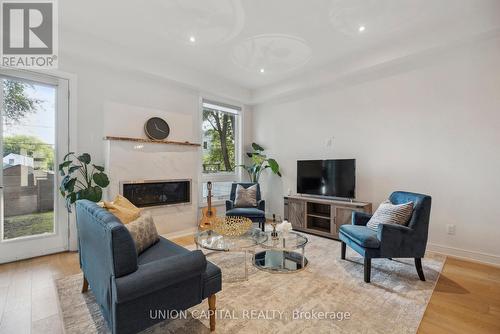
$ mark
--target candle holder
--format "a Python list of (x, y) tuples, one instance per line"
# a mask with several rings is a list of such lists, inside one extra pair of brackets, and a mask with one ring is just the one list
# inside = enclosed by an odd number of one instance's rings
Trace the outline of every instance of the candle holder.
[(274, 213), (273, 215), (273, 221), (271, 222), (272, 228), (273, 226), (273, 231), (271, 232), (271, 236), (273, 240), (275, 240), (279, 239), (279, 235), (277, 229), (276, 231), (276, 226), (277, 226), (281, 219), (279, 215), (277, 217)]

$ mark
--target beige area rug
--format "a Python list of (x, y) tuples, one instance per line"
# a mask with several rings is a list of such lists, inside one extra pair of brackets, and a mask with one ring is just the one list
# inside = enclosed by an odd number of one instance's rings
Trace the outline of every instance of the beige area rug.
[[(446, 257), (431, 253), (422, 261), (427, 282), (419, 281), (412, 259), (397, 260), (379, 259), (372, 260), (372, 284), (363, 283), (363, 259), (348, 247), (346, 261), (340, 260), (340, 242), (308, 235), (309, 242), (305, 248), (309, 264), (304, 271), (292, 274), (273, 274), (259, 270), (249, 265), (249, 280), (236, 283), (233, 279), (244, 276), (243, 255), (236, 253), (212, 253), (207, 258), (221, 267), (223, 274), (223, 290), (217, 294), (217, 333), (415, 333), (417, 329), (443, 266)], [(91, 291), (86, 294), (80, 294), (82, 275), (74, 275), (56, 281), (66, 333), (109, 333)], [(143, 332), (146, 333), (209, 333), (206, 312), (208, 305), (206, 301), (189, 310), (187, 319), (178, 319), (161, 323)]]

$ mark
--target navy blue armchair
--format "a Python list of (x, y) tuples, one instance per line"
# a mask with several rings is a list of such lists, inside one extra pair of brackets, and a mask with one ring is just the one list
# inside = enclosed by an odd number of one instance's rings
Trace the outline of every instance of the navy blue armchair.
[[(239, 216), (249, 218), (253, 222), (258, 223), (260, 228), (264, 231), (266, 218), (265, 217), (265, 201), (261, 199), (260, 185), (257, 183), (233, 183), (231, 188), (230, 199), (226, 201), (226, 216)], [(257, 207), (249, 207), (239, 208), (234, 206), (236, 195), (236, 189), (238, 185), (240, 185), (245, 188), (255, 185), (257, 185), (256, 199), (257, 203)]]
[(408, 226), (397, 225), (393, 224), (379, 224), (377, 232), (365, 226), (371, 218), (371, 215), (358, 212), (354, 212), (352, 216), (352, 225), (341, 225), (339, 235), (341, 242), (341, 258), (345, 260), (346, 244), (351, 248), (364, 257), (364, 281), (370, 283), (371, 261), (372, 258), (414, 258), (417, 272), (420, 280), (425, 281), (425, 277), (422, 268), (421, 260), (424, 256), (426, 248), (431, 207), (431, 197), (426, 195), (421, 194), (398, 191), (391, 194), (389, 199), (392, 204), (401, 204), (410, 202), (414, 202), (414, 208)]
[[(205, 255), (200, 251), (190, 251), (160, 236), (160, 241), (137, 256), (134, 242), (127, 228), (113, 215), (106, 210), (87, 200), (79, 200), (76, 204), (80, 265), (84, 275), (82, 293), (87, 291), (89, 286), (102, 312), (103, 317), (113, 334), (121, 334), (136, 333), (166, 319), (150, 317), (150, 310), (182, 311), (200, 303), (208, 297), (210, 311), (215, 309), (215, 293), (221, 290), (221, 272), (219, 268), (206, 260)], [(210, 329), (215, 330), (215, 317), (210, 317)]]

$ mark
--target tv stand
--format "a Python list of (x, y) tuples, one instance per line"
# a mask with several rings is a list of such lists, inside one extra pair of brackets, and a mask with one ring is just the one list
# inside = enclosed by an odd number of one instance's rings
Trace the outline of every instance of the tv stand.
[(351, 224), (352, 211), (356, 211), (368, 213), (372, 213), (372, 204), (367, 202), (360, 202), (352, 200), (342, 200), (300, 195), (284, 196), (284, 218), (291, 223), (294, 230), (305, 232), (335, 239), (338, 239), (340, 226), (344, 224)]

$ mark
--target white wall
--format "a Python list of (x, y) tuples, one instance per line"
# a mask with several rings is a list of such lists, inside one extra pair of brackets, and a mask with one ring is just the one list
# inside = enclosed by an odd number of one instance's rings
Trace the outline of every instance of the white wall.
[[(283, 212), (283, 196), (290, 189), (292, 193), (296, 191), (296, 159), (357, 158), (357, 199), (374, 202), (374, 209), (394, 190), (405, 190), (428, 194), (434, 197), (430, 227), (430, 248), (452, 254), (500, 264), (500, 207), (498, 200), (500, 185), (500, 41), (496, 39), (462, 49), (455, 54), (413, 70), (345, 88), (325, 88), (294, 100), (254, 106), (254, 139), (268, 149), (269, 156), (275, 157), (282, 166), (283, 178), (273, 177), (264, 180), (263, 187), (270, 212)], [(456, 224), (456, 236), (446, 234), (446, 224)], [(333, 146), (326, 145), (333, 137)]]

